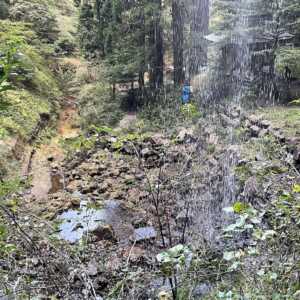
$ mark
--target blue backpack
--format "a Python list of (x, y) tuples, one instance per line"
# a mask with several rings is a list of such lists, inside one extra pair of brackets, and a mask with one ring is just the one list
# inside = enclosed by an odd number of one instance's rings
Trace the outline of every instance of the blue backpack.
[(191, 91), (191, 87), (188, 85), (184, 85), (182, 92), (182, 102), (185, 104), (189, 102), (190, 101)]

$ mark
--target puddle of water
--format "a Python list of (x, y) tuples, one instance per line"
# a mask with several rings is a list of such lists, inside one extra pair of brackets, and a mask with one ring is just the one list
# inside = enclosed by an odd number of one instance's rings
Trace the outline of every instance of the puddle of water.
[[(90, 208), (88, 205), (88, 201), (82, 200), (79, 210), (69, 210), (61, 214), (58, 218), (61, 222), (59, 230), (59, 237), (71, 243), (75, 243), (81, 239), (85, 233), (95, 230), (99, 225), (111, 225), (115, 232), (118, 239), (128, 239), (130, 234), (128, 231), (128, 224), (131, 224), (126, 220), (124, 220), (124, 210), (120, 206), (118, 202), (113, 200), (105, 201), (104, 206), (102, 209)], [(127, 224), (127, 227), (121, 228), (120, 226), (124, 225), (124, 223)]]

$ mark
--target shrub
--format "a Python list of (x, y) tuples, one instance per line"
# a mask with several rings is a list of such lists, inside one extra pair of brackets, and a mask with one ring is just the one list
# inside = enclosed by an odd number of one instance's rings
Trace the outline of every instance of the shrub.
[(22, 0), (18, 0), (12, 7), (10, 11), (10, 16), (12, 20), (16, 21), (20, 21), (29, 22), (33, 24), (33, 28), (41, 39), (45, 39), (49, 42), (53, 42), (57, 39), (58, 35), (57, 25), (55, 17), (49, 12), (49, 8), (47, 4), (43, 3), (38, 3), (30, 1)]
[(56, 53), (64, 55), (71, 55), (75, 50), (76, 46), (74, 42), (69, 40), (68, 38), (61, 38), (63, 39), (59, 39), (56, 43), (55, 50)]
[(83, 87), (79, 96), (79, 105), (80, 115), (82, 120), (82, 124), (83, 128), (87, 128), (91, 125), (98, 125), (96, 126), (105, 125), (112, 126), (117, 124), (121, 117), (121, 113), (119, 101), (118, 99), (114, 100), (111, 93), (110, 85), (106, 82), (102, 82), (87, 84)]
[(276, 58), (276, 69), (279, 73), (284, 74), (284, 68), (287, 66), (291, 69), (293, 77), (300, 78), (300, 49), (298, 48), (291, 48), (283, 47), (278, 50)]

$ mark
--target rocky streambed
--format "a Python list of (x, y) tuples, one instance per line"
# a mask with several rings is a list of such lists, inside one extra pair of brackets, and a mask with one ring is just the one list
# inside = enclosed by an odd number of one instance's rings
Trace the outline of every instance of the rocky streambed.
[[(242, 116), (234, 110), (225, 117), (218, 117), (213, 121), (201, 120), (198, 125), (188, 129), (182, 128), (175, 135), (151, 134), (121, 134), (104, 128), (93, 131), (82, 140), (80, 149), (62, 162), (51, 161), (51, 172), (55, 177), (57, 189), (53, 189), (47, 198), (37, 199), (29, 195), (18, 213), (18, 220), (29, 237), (28, 241), (18, 238), (18, 242), (24, 245), (24, 253), (12, 262), (19, 266), (13, 272), (8, 265), (4, 266), (12, 281), (14, 276), (25, 274), (31, 278), (52, 278), (52, 287), (44, 285), (48, 295), (54, 294), (66, 299), (86, 299), (118, 295), (122, 299), (154, 299), (162, 291), (170, 292), (171, 287), (157, 267), (156, 254), (181, 243), (188, 243), (192, 249), (211, 249), (204, 255), (203, 268), (210, 268), (212, 263), (228, 245), (222, 239), (222, 227), (232, 221), (232, 216), (226, 217), (223, 210), (226, 203), (247, 202), (259, 207), (276, 198), (279, 192), (299, 178), (296, 137), (286, 137), (283, 132), (264, 118), (255, 116)], [(213, 285), (205, 280), (198, 280), (195, 291), (201, 290), (196, 298), (209, 293)], [(228, 185), (234, 183), (234, 199), (228, 199)], [(235, 144), (228, 146), (228, 128), (230, 128)], [(247, 239), (238, 240), (239, 248), (247, 244)], [(228, 165), (227, 158), (234, 158), (235, 164)], [(34, 214), (35, 218), (27, 217)]]

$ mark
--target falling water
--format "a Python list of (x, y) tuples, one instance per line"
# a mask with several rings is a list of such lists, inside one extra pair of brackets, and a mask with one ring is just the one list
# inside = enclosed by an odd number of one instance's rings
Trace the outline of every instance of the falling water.
[[(243, 99), (247, 96), (253, 77), (251, 70), (251, 59), (250, 44), (253, 39), (250, 33), (249, 26), (248, 16), (252, 14), (251, 7), (251, 0), (238, 1), (237, 18), (234, 26), (227, 36), (221, 37), (216, 35), (211, 38), (216, 41), (209, 47), (208, 64), (203, 73), (198, 75), (194, 79), (194, 83), (197, 87), (197, 80), (199, 85), (201, 101), (209, 104), (213, 122), (218, 122), (221, 114), (226, 116), (230, 121), (225, 127), (226, 131), (225, 143), (228, 144), (222, 158), (218, 161), (218, 165), (208, 169), (207, 174), (209, 186), (192, 196), (190, 200), (193, 204), (194, 208), (194, 226), (192, 235), (198, 235), (198, 240), (213, 243), (217, 242), (221, 229), (228, 221), (228, 217), (223, 210), (223, 208), (230, 206), (236, 201), (237, 193), (237, 187), (235, 175), (235, 171), (239, 158), (239, 142), (235, 136), (235, 130), (240, 124)], [(216, 110), (217, 102), (221, 102), (227, 101), (222, 107), (221, 112)], [(224, 82), (224, 74), (225, 72), (226, 82), (220, 85), (219, 82)], [(205, 83), (203, 87), (203, 78), (206, 78)], [(227, 59), (227, 65), (223, 62)], [(220, 174), (221, 179), (217, 179)], [(215, 78), (221, 78), (217, 81)]]

